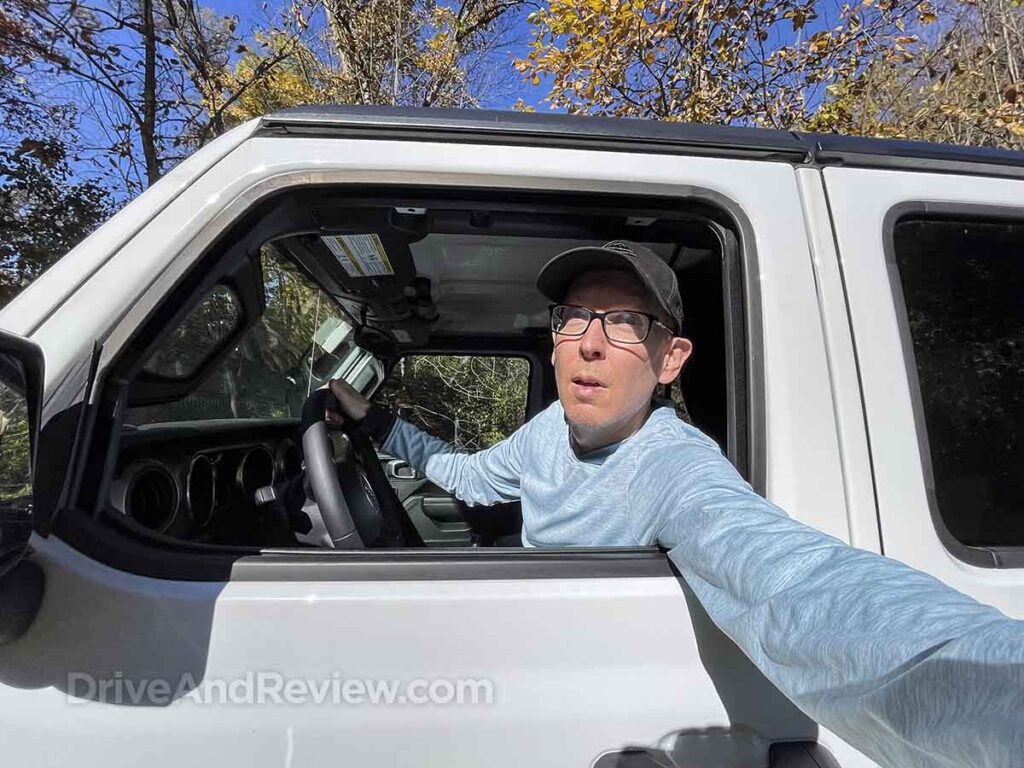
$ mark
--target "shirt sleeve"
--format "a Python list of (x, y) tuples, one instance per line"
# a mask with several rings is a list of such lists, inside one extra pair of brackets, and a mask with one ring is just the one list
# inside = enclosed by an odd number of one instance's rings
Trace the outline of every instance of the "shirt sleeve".
[(508, 438), (487, 449), (471, 454), (462, 451), (455, 446), (426, 433), (397, 417), (381, 448), (386, 452), (402, 458), (425, 475), (432, 481), (469, 505), (487, 505), (518, 500), (520, 496), (520, 481), (524, 450), (530, 426), (529, 421)]
[(666, 455), (653, 461), (645, 475), (661, 521), (658, 539), (713, 620), (778, 687), (807, 714), (883, 766), (910, 768), (1019, 766), (1024, 752), (1024, 622), (1014, 620), (895, 560), (857, 549), (788, 517), (781, 509), (758, 496), (718, 451), (700, 448), (684, 465)]

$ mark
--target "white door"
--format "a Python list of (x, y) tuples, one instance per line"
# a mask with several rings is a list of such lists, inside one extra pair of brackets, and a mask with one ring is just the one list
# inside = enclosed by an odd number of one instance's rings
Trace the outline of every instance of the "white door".
[(829, 167), (824, 172), (848, 303), (862, 386), (884, 553), (932, 574), (960, 590), (1015, 616), (1024, 616), (1024, 399), (1024, 257), (1024, 181), (977, 176)]
[[(270, 553), (238, 562), (220, 577), (160, 578), (143, 545), (93, 535), (81, 520), (87, 555), (54, 536), (32, 542), (49, 578), (42, 612), (27, 636), (0, 651), (0, 727), (4, 757), (13, 764), (111, 764), (321, 765), (331, 758), (350, 766), (394, 765), (398, 760), (436, 765), (589, 765), (602, 751), (655, 742), (675, 730), (749, 724), (780, 738), (806, 738), (815, 731), (775, 694), (687, 600), (664, 555), (657, 552), (396, 553), (385, 558), (358, 552)], [(257, 138), (244, 141), (155, 212), (151, 220), (105, 260), (92, 251), (84, 283), (67, 291), (30, 332), (47, 354), (48, 417), (81, 395), (77, 381), (95, 341), (101, 339), (100, 377), (148, 314), (226, 228), (259, 200), (292, 186), (382, 183), (669, 196), (721, 207), (739, 225), (747, 296), (748, 369), (755, 483), (794, 516), (850, 541), (827, 365), (811, 262), (793, 168), (788, 163), (541, 148), (326, 139)], [(827, 734), (818, 734), (845, 766), (869, 764)], [(74, 272), (74, 253), (60, 274)]]

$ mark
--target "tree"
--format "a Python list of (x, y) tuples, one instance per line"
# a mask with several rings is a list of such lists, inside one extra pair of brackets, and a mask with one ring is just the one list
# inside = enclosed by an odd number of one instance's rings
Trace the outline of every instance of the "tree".
[[(236, 102), (253, 89), (273, 78), (277, 69), (302, 50), (309, 26), (308, 15), (313, 11), (298, 2), (283, 5), (269, 31), (254, 30), (254, 40), (243, 40), (237, 35), (238, 19), (232, 16), (221, 16), (191, 0), (160, 0), (159, 24), (187, 77), (187, 85), (183, 88), (179, 99), (188, 118), (182, 127), (183, 144), (191, 147), (200, 146), (225, 131), (229, 126), (229, 115)], [(274, 40), (274, 47), (263, 49), (256, 65), (239, 70), (233, 67), (233, 58), (248, 54), (264, 40)]]
[(525, 422), (529, 364), (524, 359), (481, 356), (416, 355), (400, 360), (381, 393), (381, 399), (390, 407), (431, 434), (469, 450), (485, 449), (510, 435)]
[[(263, 79), (238, 100), (231, 117), (236, 122), (286, 106), (335, 103), (417, 106), (477, 106), (510, 92), (517, 84), (514, 72), (501, 66), (505, 48), (514, 34), (515, 14), (523, 0), (454, 0), (451, 4), (432, 0), (311, 0), (304, 10), (310, 18), (322, 7), (322, 21), (313, 37), (292, 49), (270, 76)], [(278, 33), (260, 36), (261, 46), (241, 58), (234, 69), (235, 76), (244, 80), (270, 57), (283, 55), (285, 42)]]
[[(230, 55), (248, 50), (236, 34), (237, 18), (219, 16), (189, 0), (95, 0), (91, 3), (74, 0), (8, 0), (8, 8), (0, 19), (0, 51), (5, 59), (17, 61), (21, 72), (47, 83), (54, 103), (75, 103), (79, 132), (89, 135), (80, 148), (80, 155), (92, 157), (103, 174), (111, 174), (130, 197), (156, 181), (172, 165), (224, 129), (223, 116), (232, 103), (290, 52), (287, 47), (278, 55), (269, 57), (242, 82), (230, 72)], [(290, 12), (290, 7), (283, 12), (279, 35), (294, 38), (301, 34), (302, 20)]]
[(5, 305), (22, 289), (109, 216), (111, 208), (107, 191), (93, 181), (73, 181), (68, 163), (66, 147), (56, 139), (43, 140), (26, 138), (15, 150), (0, 149), (0, 306)]
[(75, 156), (67, 141), (68, 131), (76, 113), (71, 105), (42, 102), (34, 92), (30, 75), (35, 60), (29, 52), (41, 44), (34, 27), (0, 9), (0, 307), (4, 306), (23, 288), (106, 218), (111, 210), (108, 191), (96, 183), (74, 179), (71, 168)]
[(855, 77), (872, 62), (899, 63), (908, 59), (918, 42), (907, 26), (933, 20), (934, 7), (926, 1), (868, 0), (839, 8), (820, 0), (553, 0), (529, 17), (536, 31), (529, 54), (515, 65), (537, 85), (544, 78), (551, 78), (550, 105), (573, 112), (709, 123), (737, 123), (788, 129), (806, 124), (826, 98), (826, 87)]
[(829, 99), (812, 124), (852, 133), (976, 145), (1024, 148), (1024, 81), (1024, 7), (1016, 0), (987, 0), (983, 2), (956, 0), (942, 5), (941, 21), (904, 67), (894, 68), (875, 63), (850, 80), (833, 86)]

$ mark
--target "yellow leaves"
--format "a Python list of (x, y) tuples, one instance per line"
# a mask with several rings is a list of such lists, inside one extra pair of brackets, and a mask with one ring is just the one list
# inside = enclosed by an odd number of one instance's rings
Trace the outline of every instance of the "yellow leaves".
[[(533, 31), (530, 55), (515, 64), (527, 84), (551, 86), (549, 101), (555, 108), (581, 112), (779, 126), (815, 125), (824, 130), (849, 129), (896, 133), (917, 128), (888, 125), (884, 113), (893, 108), (877, 101), (862, 75), (869, 71), (872, 78), (911, 78), (912, 86), (930, 100), (942, 97), (932, 89), (935, 78), (920, 66), (927, 49), (918, 35), (923, 25), (946, 21), (944, 5), (937, 10), (937, 0), (841, 0), (838, 16), (830, 3), (827, 26), (818, 15), (827, 0), (548, 0), (527, 17)], [(1024, 110), (1024, 96), (1004, 89), (991, 92), (988, 107), (996, 100), (1014, 110)], [(938, 113), (934, 104), (925, 122)], [(1006, 122), (1024, 124), (1024, 116)], [(909, 121), (910, 111), (900, 112)]]
[(920, 3), (917, 8), (918, 18), (921, 23), (926, 25), (934, 23), (938, 20), (938, 16), (932, 3), (926, 1)]
[(798, 31), (803, 28), (808, 21), (816, 19), (818, 15), (806, 7), (801, 8), (792, 8), (788, 9), (783, 13), (782, 18), (792, 20), (792, 27), (794, 31)]
[(812, 52), (821, 54), (825, 53), (831, 45), (833, 40), (832, 35), (829, 31), (822, 30), (812, 35), (808, 40), (808, 46)]

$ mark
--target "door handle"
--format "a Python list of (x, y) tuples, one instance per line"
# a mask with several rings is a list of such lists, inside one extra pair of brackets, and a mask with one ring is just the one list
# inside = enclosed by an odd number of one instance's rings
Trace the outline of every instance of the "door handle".
[(412, 480), (421, 479), (415, 468), (403, 460), (395, 459), (388, 462), (386, 466), (386, 474), (390, 479), (405, 480)]

